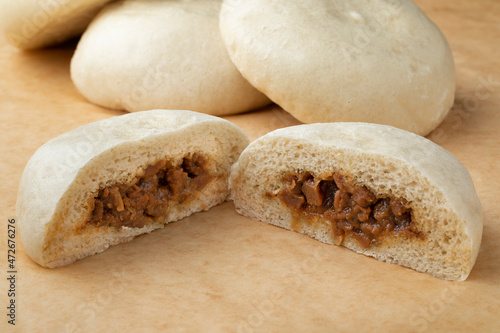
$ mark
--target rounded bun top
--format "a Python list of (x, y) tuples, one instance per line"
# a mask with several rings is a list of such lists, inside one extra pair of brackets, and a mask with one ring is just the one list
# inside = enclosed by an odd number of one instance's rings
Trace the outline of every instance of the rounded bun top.
[(119, 1), (106, 6), (92, 22), (80, 40), (71, 63), (71, 77), (76, 87), (89, 101), (106, 107), (131, 111), (159, 108), (166, 109), (187, 109), (219, 116), (239, 113), (255, 109), (269, 104), (270, 100), (244, 79), (231, 61), (226, 51), (219, 32), (219, 13), (221, 0), (163, 1), (136, 1)]
[(14, 1), (6, 0), (0, 1), (0, 22), (9, 43), (21, 49), (34, 49), (62, 42), (83, 32), (89, 23), (99, 10), (103, 6), (112, 0), (68, 0), (62, 1), (40, 0), (18, 0)]
[(378, 0), (369, 2), (330, 0), (293, 1), (283, 0), (272, 1), (262, 0), (249, 1), (239, 0), (226, 0), (223, 4), (220, 16), (220, 29), (230, 57), (246, 79), (301, 122), (362, 121), (390, 125), (425, 136), (442, 121), (453, 103), (455, 87), (455, 73), (452, 55), (446, 40), (440, 31), (411, 0), (398, 1)]
[[(221, 118), (187, 110), (159, 110), (143, 111), (109, 118), (82, 126), (61, 135), (47, 142), (35, 152), (28, 165), (35, 163), (39, 164), (35, 170), (39, 172), (45, 171), (47, 173), (39, 176), (43, 178), (50, 177), (66, 178), (69, 174), (74, 175), (88, 162), (94, 157), (115, 147), (120, 144), (142, 142), (141, 146), (135, 149), (147, 147), (147, 143), (155, 140), (155, 137), (173, 132), (186, 132), (186, 145), (195, 140), (189, 136), (198, 134), (195, 128), (203, 127), (203, 124), (216, 128), (227, 127), (239, 136), (246, 137), (243, 131), (235, 125)], [(55, 172), (54, 168), (59, 168), (60, 172)], [(43, 164), (49, 168), (42, 168)]]

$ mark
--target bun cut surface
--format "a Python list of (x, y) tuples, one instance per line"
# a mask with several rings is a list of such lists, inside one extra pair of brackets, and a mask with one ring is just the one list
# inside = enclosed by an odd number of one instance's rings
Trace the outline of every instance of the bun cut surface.
[(26, 165), (19, 188), (16, 208), (20, 227), (20, 236), (26, 252), (35, 261), (44, 267), (57, 267), (102, 251), (112, 245), (128, 241), (140, 234), (148, 233), (196, 212), (203, 211), (226, 200), (229, 193), (228, 180), (231, 166), (248, 143), (248, 138), (238, 127), (223, 119), (190, 111), (172, 110), (152, 110), (115, 117), (83, 126), (52, 139), (37, 150)]
[(250, 218), (302, 233), (329, 244), (337, 244), (386, 262), (398, 264), (448, 280), (463, 280), (467, 278), (476, 260), (482, 237), (482, 209), (468, 171), (452, 154), (425, 138), (390, 126), (362, 123), (329, 123), (294, 126), (272, 132), (249, 144), (233, 167), (230, 180), (231, 196), (238, 212)]

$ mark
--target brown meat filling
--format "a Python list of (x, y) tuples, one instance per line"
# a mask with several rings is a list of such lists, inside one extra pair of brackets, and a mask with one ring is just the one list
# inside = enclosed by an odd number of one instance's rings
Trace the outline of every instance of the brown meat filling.
[(140, 228), (151, 222), (160, 221), (166, 216), (169, 208), (173, 205), (182, 203), (192, 198), (215, 177), (209, 174), (206, 159), (197, 154), (190, 156), (184, 157), (181, 165), (174, 166), (163, 160), (147, 167), (143, 176), (137, 179), (131, 184), (119, 184), (101, 189), (94, 199), (94, 207), (89, 223), (98, 226), (122, 227), (123, 226)]
[(297, 174), (290, 174), (285, 177), (288, 186), (278, 192), (278, 197), (293, 213), (296, 218), (306, 217), (312, 219), (319, 217), (325, 218), (331, 222), (332, 232), (337, 239), (337, 244), (341, 243), (347, 234), (356, 240), (362, 247), (367, 248), (381, 240), (385, 235), (395, 235), (420, 237), (419, 233), (412, 229), (411, 210), (407, 201), (403, 199), (393, 198), (378, 198), (364, 186), (356, 186), (347, 178), (337, 173), (325, 179), (317, 179), (307, 172)]

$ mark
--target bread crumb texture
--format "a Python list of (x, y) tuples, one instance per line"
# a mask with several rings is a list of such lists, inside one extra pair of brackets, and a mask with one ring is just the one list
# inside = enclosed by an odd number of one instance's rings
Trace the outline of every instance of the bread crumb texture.
[(389, 126), (360, 123), (333, 123), (302, 125), (275, 131), (253, 142), (242, 154), (239, 160), (233, 167), (230, 183), (232, 190), (231, 194), (238, 212), (249, 217), (291, 230), (292, 223), (301, 232), (328, 244), (334, 244), (329, 220), (324, 220), (312, 223), (294, 221), (292, 214), (276, 196), (268, 195), (286, 187), (285, 175), (296, 172), (309, 172), (317, 178), (330, 176), (335, 172), (348, 176), (359, 186), (365, 186), (379, 198), (386, 197), (403, 198), (410, 202), (413, 226), (423, 235), (423, 239), (392, 236), (387, 236), (379, 243), (365, 249), (349, 236), (342, 243), (345, 247), (390, 263), (395, 263), (442, 278), (452, 280), (463, 280), (468, 276), (477, 256), (482, 234), (482, 210), (468, 171), (453, 155), (425, 138)]

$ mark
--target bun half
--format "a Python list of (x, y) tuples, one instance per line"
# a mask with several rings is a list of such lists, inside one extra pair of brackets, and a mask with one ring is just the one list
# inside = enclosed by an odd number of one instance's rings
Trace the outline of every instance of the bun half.
[[(464, 280), (469, 275), (478, 253), (482, 232), (482, 209), (468, 171), (454, 156), (439, 146), (420, 136), (388, 126), (363, 123), (329, 123), (296, 126), (274, 131), (255, 141), (246, 148), (233, 168), (230, 180), (231, 194), (238, 212), (253, 219), (262, 221), (290, 230), (295, 230), (329, 244), (336, 243), (379, 260), (398, 264), (445, 279), (454, 280)], [(364, 217), (365, 223), (338, 218), (341, 214), (354, 212), (358, 197), (352, 193), (366, 190), (372, 193), (373, 198), (369, 216)], [(391, 205), (387, 215), (397, 221), (382, 232), (380, 238), (368, 230), (381, 227), (376, 220), (377, 206), (390, 201), (406, 206), (406, 211), (398, 216), (398, 207)], [(331, 192), (329, 203), (325, 194), (328, 183), (332, 189), (342, 188), (339, 179), (348, 183), (344, 188), (351, 188), (351, 195), (347, 193), (342, 207)], [(322, 202), (317, 203), (301, 182), (302, 177), (309, 180), (310, 184), (319, 184)], [(386, 224), (385, 218), (380, 218), (381, 224)]]
[[(23, 244), (30, 257), (42, 266), (51, 267), (61, 266), (102, 251), (112, 245), (127, 241), (138, 235), (150, 232), (168, 223), (207, 209), (226, 200), (229, 193), (228, 179), (231, 166), (248, 143), (248, 137), (237, 127), (224, 119), (189, 111), (167, 110), (153, 110), (115, 117), (80, 127), (49, 141), (36, 151), (24, 170), (18, 193), (17, 210)], [(156, 180), (159, 192), (148, 192)], [(118, 192), (122, 195), (116, 197), (117, 204), (110, 198)], [(158, 176), (152, 175), (161, 166)], [(193, 169), (201, 167), (203, 174)]]

